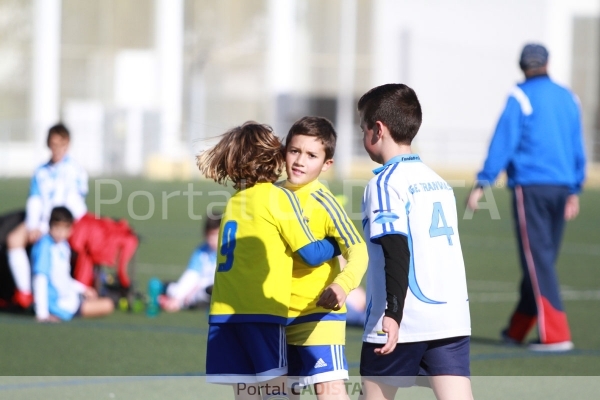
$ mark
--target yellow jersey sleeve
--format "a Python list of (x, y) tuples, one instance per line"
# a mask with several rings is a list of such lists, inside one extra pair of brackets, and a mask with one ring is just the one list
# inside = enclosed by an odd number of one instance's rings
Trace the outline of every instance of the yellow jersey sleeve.
[(329, 217), (326, 223), (326, 235), (335, 238), (341, 250), (343, 256), (348, 262), (346, 266), (335, 278), (333, 282), (341, 286), (346, 294), (360, 285), (360, 283), (367, 269), (368, 259), (366, 244), (354, 225), (343, 208), (336, 199), (334, 195), (325, 188), (321, 188), (311, 194), (314, 199), (321, 204), (326, 211)]
[(281, 235), (292, 251), (295, 252), (305, 246), (316, 240), (307, 223), (303, 215), (300, 203), (296, 195), (289, 190), (278, 186), (272, 186), (276, 189), (273, 190), (274, 196), (271, 196), (270, 211), (273, 217), (273, 220), (277, 227)]

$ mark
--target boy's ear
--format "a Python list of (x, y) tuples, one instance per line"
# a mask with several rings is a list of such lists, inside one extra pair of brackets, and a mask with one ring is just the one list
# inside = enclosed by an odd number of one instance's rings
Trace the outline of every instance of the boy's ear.
[(321, 172), (326, 172), (332, 165), (334, 161), (333, 159), (329, 159), (325, 161), (321, 170)]
[(373, 132), (374, 130), (375, 135), (377, 135), (380, 139), (383, 135), (385, 129), (387, 132), (388, 128), (380, 121), (376, 121), (374, 125)]

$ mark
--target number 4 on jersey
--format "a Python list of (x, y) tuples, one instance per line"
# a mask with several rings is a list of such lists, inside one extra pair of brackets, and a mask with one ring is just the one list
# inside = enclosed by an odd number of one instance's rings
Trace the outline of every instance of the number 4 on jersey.
[[(441, 203), (436, 201), (433, 206), (432, 222), (429, 231), (430, 237), (446, 236), (448, 240), (449, 245), (453, 245), (451, 236), (454, 234), (453, 228), (448, 226), (445, 218)], [(440, 219), (441, 221), (441, 227), (440, 224)]]

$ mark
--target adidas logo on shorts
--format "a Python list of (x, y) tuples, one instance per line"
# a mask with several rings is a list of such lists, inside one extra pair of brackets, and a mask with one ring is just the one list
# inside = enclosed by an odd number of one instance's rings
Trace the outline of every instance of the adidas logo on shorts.
[(322, 358), (319, 358), (315, 365), (314, 364), (314, 368), (319, 368), (326, 367), (327, 365)]

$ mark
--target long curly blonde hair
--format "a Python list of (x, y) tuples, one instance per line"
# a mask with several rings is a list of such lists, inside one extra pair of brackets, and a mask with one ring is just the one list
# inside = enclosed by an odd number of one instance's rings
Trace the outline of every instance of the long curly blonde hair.
[(260, 182), (275, 182), (282, 173), (285, 159), (282, 149), (282, 144), (269, 125), (259, 123), (252, 121), (248, 121), (243, 124), (230, 130), (223, 134), (219, 142), (212, 148), (203, 152), (196, 157), (196, 163), (201, 173), (208, 178), (212, 179), (221, 184), (225, 185), (228, 180), (232, 181), (235, 189), (249, 188)]

